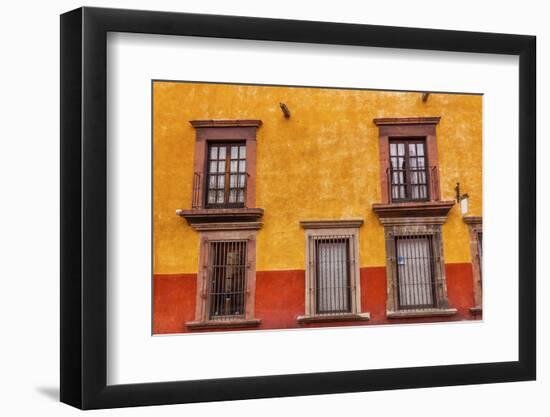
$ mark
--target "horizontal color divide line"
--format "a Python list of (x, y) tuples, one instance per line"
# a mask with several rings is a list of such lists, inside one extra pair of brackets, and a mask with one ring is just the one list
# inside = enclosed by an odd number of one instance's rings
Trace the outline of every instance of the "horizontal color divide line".
[[(256, 271), (256, 275), (270, 274), (274, 274), (278, 273), (283, 274), (305, 274), (305, 269), (278, 269), (274, 270), (260, 270)], [(176, 272), (172, 273), (155, 273), (153, 274), (155, 278), (170, 278), (179, 277), (183, 278), (190, 277), (196, 277), (197, 272)], [(445, 268), (458, 268), (471, 267), (472, 264), (469, 262), (460, 262), (458, 263), (445, 263)], [(385, 270), (386, 266), (368, 266), (364, 267), (360, 267), (360, 271), (364, 272), (367, 271), (378, 271)]]

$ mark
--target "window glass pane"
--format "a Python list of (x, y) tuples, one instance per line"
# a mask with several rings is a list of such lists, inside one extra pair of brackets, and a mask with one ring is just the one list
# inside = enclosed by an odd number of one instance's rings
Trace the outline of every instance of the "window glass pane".
[(392, 199), (398, 199), (399, 197), (399, 187), (397, 186), (393, 186), (392, 189)]
[(397, 172), (393, 172), (392, 175), (392, 184), (399, 184), (399, 173)]
[(225, 159), (226, 157), (226, 148), (227, 147), (224, 146), (220, 147), (219, 152), (219, 159)]
[(398, 154), (399, 156), (403, 156), (405, 153), (405, 147), (404, 143), (398, 143)]
[(237, 184), (237, 175), (230, 175), (230, 188), (236, 188)]
[(236, 191), (235, 189), (231, 189), (229, 193), (229, 203), (235, 203), (236, 201), (237, 196)]
[(235, 173), (239, 172), (238, 171), (238, 161), (233, 161), (232, 159), (230, 167), (230, 172)]
[(238, 152), (239, 146), (231, 146), (231, 159), (238, 159)]
[(390, 154), (391, 156), (395, 156), (397, 154), (396, 145), (397, 144), (391, 143), (390, 144)]
[(216, 176), (214, 175), (210, 175), (209, 178), (209, 188), (215, 188), (216, 186)]
[(223, 160), (218, 162), (218, 171), (221, 173), (225, 172), (225, 170), (226, 162)]
[(418, 171), (417, 176), (418, 174), (418, 183), (422, 184), (426, 184), (426, 175), (425, 171)]
[(239, 172), (243, 173), (246, 172), (246, 161), (242, 160), (240, 160), (239, 163)]
[(243, 203), (244, 201), (244, 192), (241, 188), (238, 192), (238, 201), (239, 203)]
[(423, 185), (419, 187), (419, 198), (424, 199), (428, 198), (427, 197), (427, 189), (426, 185)]
[(419, 156), (423, 156), (424, 154), (424, 144), (420, 143), (421, 144), (417, 144), (417, 153)]
[(404, 182), (404, 174), (401, 170), (399, 173), (398, 171), (398, 183), (400, 184), (404, 184), (405, 180)]
[(210, 159), (217, 159), (218, 155), (218, 147), (216, 146), (212, 146), (211, 149), (210, 155)]
[(210, 172), (212, 173), (216, 173), (217, 171), (217, 163), (216, 161), (212, 161), (211, 163), (210, 161)]
[(239, 157), (241, 159), (245, 159), (246, 157), (246, 146), (240, 146)]
[(244, 188), (245, 186), (245, 177), (247, 176), (243, 175), (239, 175), (239, 188)]
[(215, 204), (216, 192), (211, 190), (211, 191), (208, 192), (208, 203), (210, 204)]
[(225, 175), (219, 175), (218, 178), (218, 188), (219, 188), (223, 189), (225, 186)]
[(409, 155), (414, 156), (416, 155), (416, 146), (413, 142), (413, 144), (409, 144)]

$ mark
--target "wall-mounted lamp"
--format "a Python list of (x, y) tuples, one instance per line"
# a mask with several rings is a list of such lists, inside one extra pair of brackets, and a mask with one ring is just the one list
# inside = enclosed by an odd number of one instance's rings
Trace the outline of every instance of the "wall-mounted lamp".
[(285, 118), (290, 118), (291, 114), (288, 108), (285, 104), (281, 102), (279, 105), (283, 113)]
[(422, 93), (422, 100), (423, 102), (427, 102), (428, 99), (430, 94), (429, 92), (425, 92), (427, 93)]
[(456, 199), (457, 203), (459, 203), (461, 207), (461, 212), (464, 216), (468, 211), (468, 200), (469, 196), (467, 193), (461, 194), (460, 188), (460, 184), (461, 183), (457, 182), (455, 187)]

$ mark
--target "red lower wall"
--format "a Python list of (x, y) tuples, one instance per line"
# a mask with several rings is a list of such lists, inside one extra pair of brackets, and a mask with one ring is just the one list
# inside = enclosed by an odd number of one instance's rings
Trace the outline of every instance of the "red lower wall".
[[(256, 276), (256, 296), (255, 317), (262, 320), (261, 325), (253, 329), (276, 329), (310, 327), (383, 324), (469, 320), (481, 318), (478, 316), (472, 316), (469, 309), (474, 306), (472, 268), (470, 263), (446, 264), (446, 274), (449, 305), (458, 310), (457, 314), (449, 317), (406, 319), (386, 319), (386, 282), (385, 267), (373, 267), (361, 268), (361, 310), (370, 313), (371, 320), (363, 322), (337, 322), (318, 324), (299, 324), (295, 318), (304, 314), (305, 304), (305, 270), (271, 271), (257, 271)], [(154, 334), (189, 332), (184, 323), (195, 320), (196, 285), (196, 274), (160, 275), (154, 275), (153, 296), (153, 330)]]

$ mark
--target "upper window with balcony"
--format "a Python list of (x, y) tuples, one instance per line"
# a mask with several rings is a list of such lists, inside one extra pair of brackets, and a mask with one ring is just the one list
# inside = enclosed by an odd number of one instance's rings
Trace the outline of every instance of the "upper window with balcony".
[(430, 202), (438, 202), (440, 198), (440, 192), (436, 126), (439, 122), (440, 117), (410, 117), (398, 118), (379, 118), (373, 120), (379, 130), (379, 143), (381, 178), (381, 190), (382, 204)]
[(262, 124), (261, 120), (248, 119), (244, 120), (237, 120), (194, 120), (190, 122), (195, 131), (194, 164), (194, 171), (188, 174), (193, 176), (190, 202), (191, 209), (177, 210), (177, 214), (185, 218), (191, 226), (198, 230), (226, 227), (228, 223), (258, 222), (263, 214), (263, 209), (256, 207), (256, 131)]

